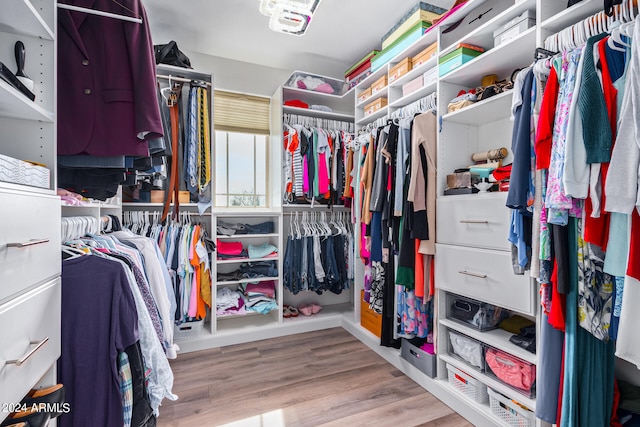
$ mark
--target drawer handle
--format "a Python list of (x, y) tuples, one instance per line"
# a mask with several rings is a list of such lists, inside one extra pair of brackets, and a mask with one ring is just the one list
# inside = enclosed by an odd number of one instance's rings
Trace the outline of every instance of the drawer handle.
[(49, 341), (49, 337), (45, 337), (42, 341), (31, 341), (29, 345), (36, 345), (19, 359), (15, 360), (9, 360), (5, 362), (7, 365), (11, 364), (15, 364), (16, 366), (20, 366), (23, 364), (34, 354), (45, 344)]
[(463, 224), (489, 224), (489, 221), (485, 220), (460, 220), (460, 223)]
[(25, 247), (37, 245), (47, 243), (51, 240), (49, 239), (33, 239), (26, 242), (10, 243), (7, 244), (7, 247), (23, 248)]
[(474, 273), (462, 270), (458, 272), (461, 274), (484, 279), (488, 277), (486, 274), (482, 274)]

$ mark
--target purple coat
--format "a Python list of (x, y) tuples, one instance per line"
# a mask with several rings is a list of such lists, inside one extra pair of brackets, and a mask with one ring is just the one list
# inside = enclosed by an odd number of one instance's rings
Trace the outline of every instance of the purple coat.
[[(58, 155), (88, 154), (96, 156), (114, 156), (123, 155), (148, 156), (147, 139), (162, 136), (162, 125), (156, 93), (155, 65), (153, 47), (146, 14), (140, 0), (66, 0), (65, 3), (124, 15), (141, 17), (144, 23), (140, 24), (63, 9), (58, 9), (58, 102)], [(130, 11), (120, 7), (118, 3), (125, 5)]]

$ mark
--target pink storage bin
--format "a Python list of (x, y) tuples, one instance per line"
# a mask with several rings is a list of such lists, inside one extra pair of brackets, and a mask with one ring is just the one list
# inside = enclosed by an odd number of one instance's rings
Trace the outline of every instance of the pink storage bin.
[(410, 94), (423, 87), (423, 77), (422, 75), (402, 85), (402, 92), (403, 96), (406, 96)]
[(536, 367), (534, 364), (527, 362), (508, 353), (498, 350), (492, 347), (487, 346), (485, 350), (486, 372), (494, 376), (507, 385), (529, 397), (533, 397), (535, 391)]

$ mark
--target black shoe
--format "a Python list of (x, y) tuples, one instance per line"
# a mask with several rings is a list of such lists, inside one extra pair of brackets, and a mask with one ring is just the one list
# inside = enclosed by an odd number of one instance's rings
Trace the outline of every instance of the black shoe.
[[(65, 390), (63, 384), (58, 384), (47, 388), (31, 390), (21, 403), (30, 408), (38, 408), (39, 411), (46, 411), (50, 414), (51, 418), (55, 418), (61, 415), (62, 406), (65, 401)], [(41, 407), (38, 405), (45, 404)]]
[(0, 427), (19, 426), (23, 423), (30, 427), (45, 427), (49, 422), (52, 416), (47, 412), (43, 412), (33, 411), (30, 409), (23, 411), (17, 412), (10, 414), (8, 418), (4, 420)]

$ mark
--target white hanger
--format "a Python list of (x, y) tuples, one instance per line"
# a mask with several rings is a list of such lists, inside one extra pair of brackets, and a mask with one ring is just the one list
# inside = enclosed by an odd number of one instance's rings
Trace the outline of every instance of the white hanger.
[(142, 23), (142, 19), (138, 17), (133, 17), (107, 12), (102, 11), (88, 8), (75, 6), (63, 3), (57, 3), (57, 7), (61, 9), (65, 9), (73, 11), (86, 13), (89, 14), (112, 18), (124, 21), (132, 22), (140, 24)]

